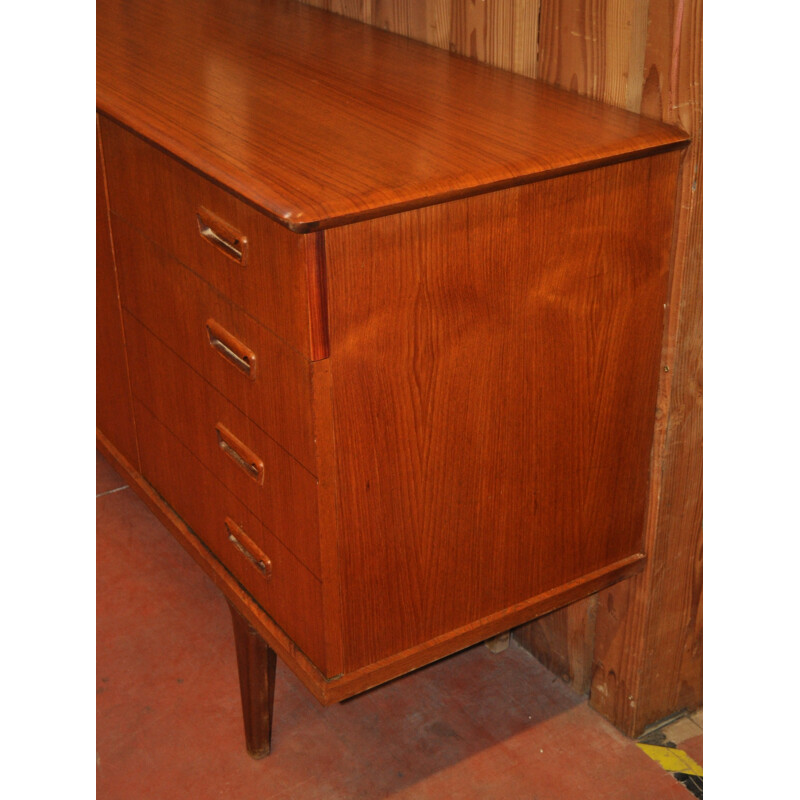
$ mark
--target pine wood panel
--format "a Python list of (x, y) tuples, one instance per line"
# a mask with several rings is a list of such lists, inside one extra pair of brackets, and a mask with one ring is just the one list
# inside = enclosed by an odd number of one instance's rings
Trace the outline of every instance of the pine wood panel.
[(138, 465), (138, 454), (122, 323), (117, 276), (111, 237), (106, 191), (104, 166), (98, 129), (96, 144), (96, 407), (97, 427), (116, 442), (118, 448), (129, 461)]
[(664, 377), (659, 396), (659, 423), (648, 540), (652, 559), (644, 573), (629, 585), (601, 595), (598, 611), (592, 705), (633, 736), (654, 722), (681, 709), (698, 707), (702, 702), (702, 89), (702, 3), (654, 0), (650, 4), (651, 28), (648, 40), (646, 79), (643, 94), (643, 111), (666, 120), (678, 122), (694, 135), (686, 156), (681, 180), (669, 314), (664, 346)]
[(344, 15), (351, 18), (476, 60), (532, 77), (536, 77), (539, 10), (540, 0), (407, 0), (298, 0), (306, 4)]
[(327, 231), (335, 436), (338, 467), (342, 600), (347, 672), (404, 650), (635, 553), (641, 548), (671, 232), (670, 206), (679, 154), (670, 154)]
[(540, 45), (538, 56), (540, 78), (555, 85), (634, 111), (639, 110), (647, 30), (647, 3), (640, 0), (541, 0)]

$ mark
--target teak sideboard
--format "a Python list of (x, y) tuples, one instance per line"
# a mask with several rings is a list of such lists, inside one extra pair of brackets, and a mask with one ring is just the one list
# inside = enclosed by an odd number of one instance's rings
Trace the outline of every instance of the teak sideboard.
[(268, 753), (276, 653), (324, 704), (339, 701), (601, 589), (640, 570), (677, 177), (687, 137), (679, 130), (288, 0), (99, 0), (97, 10), (98, 207), (98, 445), (222, 590), (233, 611), (248, 748), (254, 756)]

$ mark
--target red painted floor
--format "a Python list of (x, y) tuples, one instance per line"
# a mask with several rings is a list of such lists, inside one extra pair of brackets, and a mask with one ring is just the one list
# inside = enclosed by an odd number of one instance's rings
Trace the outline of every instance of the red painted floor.
[(226, 603), (204, 574), (104, 460), (97, 457), (97, 797), (102, 800), (204, 798), (242, 800), (274, 798), (297, 800), (353, 798), (552, 800), (632, 800), (691, 799), (690, 792), (588, 707), (587, 703), (516, 645), (495, 656), (482, 644), (336, 706), (322, 708), (284, 665), (278, 664), (272, 754), (261, 762), (248, 758), (244, 746), (232, 631)]

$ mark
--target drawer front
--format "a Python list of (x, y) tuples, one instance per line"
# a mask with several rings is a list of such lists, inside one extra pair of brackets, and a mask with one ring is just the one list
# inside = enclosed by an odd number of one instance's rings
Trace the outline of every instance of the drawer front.
[[(320, 555), (317, 508), (317, 482), (314, 476), (179, 358), (126, 311), (124, 315), (133, 394), (238, 498), (316, 575), (320, 577)], [(143, 470), (145, 478), (151, 477)]]
[(311, 660), (322, 670), (325, 666), (321, 583), (255, 517), (252, 513), (214, 478), (209, 472), (145, 406), (135, 400), (136, 421), (141, 443), (142, 470), (149, 482), (263, 608)]
[(310, 362), (216, 292), (211, 287), (120, 218), (114, 218), (114, 234), (123, 306), (232, 402), (240, 410), (279, 443), (312, 472), (316, 473), (312, 426)]
[(305, 270), (307, 251), (314, 252), (308, 237), (294, 234), (182, 164), (107, 119), (101, 118), (101, 129), (106, 160), (110, 207), (113, 212), (129, 221), (146, 236), (157, 243), (304, 355), (309, 355), (309, 318)]

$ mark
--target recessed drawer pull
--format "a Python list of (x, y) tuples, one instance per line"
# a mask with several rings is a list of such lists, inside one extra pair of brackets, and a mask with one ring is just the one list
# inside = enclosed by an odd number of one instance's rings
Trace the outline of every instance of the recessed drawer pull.
[(200, 234), (204, 239), (229, 257), (239, 262), (242, 266), (246, 266), (248, 243), (247, 237), (243, 235), (231, 225), (203, 206), (197, 212), (197, 223)]
[(206, 328), (210, 345), (229, 362), (250, 378), (255, 380), (256, 354), (231, 334), (217, 322), (213, 318), (206, 321)]
[(224, 522), (227, 534), (228, 541), (267, 579), (271, 578), (272, 570), (272, 562), (252, 541), (244, 532), (241, 527), (234, 522), (231, 518), (227, 517)]
[(258, 483), (263, 485), (264, 467), (263, 460), (254, 453), (222, 424), (218, 423), (215, 427), (219, 447), (229, 457), (250, 477)]

